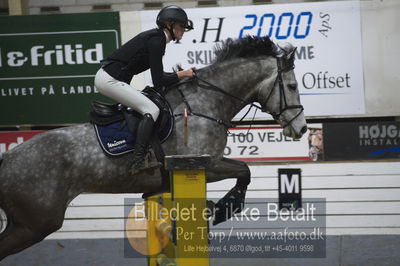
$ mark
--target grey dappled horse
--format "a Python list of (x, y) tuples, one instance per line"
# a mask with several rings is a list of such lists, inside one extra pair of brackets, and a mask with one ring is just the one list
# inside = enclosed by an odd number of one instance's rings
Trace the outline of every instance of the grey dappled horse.
[[(171, 136), (162, 146), (167, 155), (182, 154), (211, 154), (212, 164), (206, 173), (208, 182), (214, 182), (228, 178), (237, 178), (237, 183), (222, 200), (222, 203), (232, 198), (244, 199), (245, 193), (250, 180), (250, 172), (246, 163), (223, 158), (223, 153), (227, 140), (227, 128), (232, 118), (249, 103), (258, 102), (264, 111), (271, 113), (283, 128), (284, 135), (294, 138), (299, 138), (306, 132), (306, 123), (299, 97), (294, 71), (294, 47), (288, 43), (277, 46), (267, 38), (248, 37), (240, 40), (229, 39), (216, 49), (216, 58), (213, 64), (197, 71), (197, 78), (190, 80), (170, 89), (166, 96), (175, 114), (181, 113), (188, 104), (195, 115), (190, 116), (189, 127), (190, 136), (187, 149), (183, 142), (183, 118), (177, 115), (175, 128)], [(79, 125), (52, 130), (39, 135), (3, 154), (0, 169), (0, 216), (7, 217), (7, 226), (0, 235), (0, 260), (9, 255), (20, 251), (42, 240), (62, 226), (66, 209), (70, 202), (82, 192), (106, 193), (155, 193), (163, 190), (162, 179), (158, 171), (130, 176), (128, 171), (132, 163), (132, 154), (117, 158), (109, 158), (102, 151), (96, 139), (93, 126), (87, 123)]]

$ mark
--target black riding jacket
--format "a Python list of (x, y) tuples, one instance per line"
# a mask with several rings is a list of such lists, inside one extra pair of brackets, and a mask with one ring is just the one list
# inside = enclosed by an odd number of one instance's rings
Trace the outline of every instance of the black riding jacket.
[(125, 82), (129, 84), (133, 76), (142, 72), (150, 68), (153, 83), (155, 87), (169, 86), (180, 81), (176, 73), (165, 73), (163, 69), (162, 57), (165, 53), (166, 43), (166, 37), (164, 32), (160, 29), (152, 29), (140, 33), (115, 51), (102, 62), (104, 70), (115, 79)]

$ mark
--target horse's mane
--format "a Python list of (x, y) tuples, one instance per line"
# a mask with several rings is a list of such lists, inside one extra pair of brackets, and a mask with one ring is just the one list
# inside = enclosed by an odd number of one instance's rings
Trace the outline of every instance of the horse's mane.
[[(213, 61), (210, 66), (212, 68), (215, 63), (219, 63), (230, 60), (236, 58), (248, 58), (260, 56), (276, 56), (276, 46), (274, 42), (270, 40), (268, 36), (263, 37), (251, 36), (249, 35), (241, 39), (235, 39), (229, 38), (214, 46), (215, 57)], [(173, 69), (175, 72), (183, 70), (182, 66), (178, 63)]]
[(215, 55), (214, 63), (218, 63), (222, 62), (236, 58), (245, 58), (261, 56), (271, 56), (275, 55), (275, 44), (270, 40), (268, 36), (263, 37), (251, 36), (247, 36), (241, 39), (235, 39), (229, 38), (222, 42), (222, 44), (217, 44), (214, 49)]

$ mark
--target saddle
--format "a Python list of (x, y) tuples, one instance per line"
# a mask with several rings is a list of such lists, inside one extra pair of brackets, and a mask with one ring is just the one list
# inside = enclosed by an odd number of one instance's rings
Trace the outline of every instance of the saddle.
[[(122, 105), (123, 104), (108, 104), (95, 101), (92, 104), (92, 110), (89, 115), (90, 117), (90, 121), (94, 126), (98, 142), (104, 153), (110, 157), (117, 157), (134, 151), (134, 145), (136, 137), (137, 128), (142, 116), (142, 115), (132, 109)], [(166, 141), (173, 131), (174, 125), (174, 119), (172, 109), (164, 97), (153, 88), (147, 87), (141, 92), (156, 104), (160, 110), (160, 114), (154, 126), (155, 133), (150, 145), (155, 146), (154, 141), (160, 144)], [(162, 148), (159, 144), (158, 147), (152, 147), (155, 148)]]

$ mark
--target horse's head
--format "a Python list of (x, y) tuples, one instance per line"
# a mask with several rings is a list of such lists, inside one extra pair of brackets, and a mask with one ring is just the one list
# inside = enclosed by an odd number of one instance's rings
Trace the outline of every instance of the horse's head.
[[(307, 126), (303, 111), (303, 107), (300, 102), (299, 92), (294, 71), (295, 47), (289, 43), (284, 43), (275, 45), (274, 50), (276, 60), (275, 75), (272, 75), (272, 79), (260, 86), (257, 99), (261, 106), (263, 111), (271, 114), (274, 118), (283, 128), (283, 135), (294, 138), (300, 138), (307, 130)], [(271, 84), (268, 86), (263, 86), (266, 84)]]

